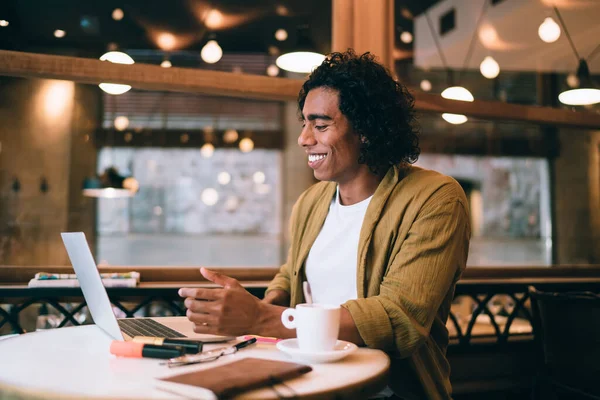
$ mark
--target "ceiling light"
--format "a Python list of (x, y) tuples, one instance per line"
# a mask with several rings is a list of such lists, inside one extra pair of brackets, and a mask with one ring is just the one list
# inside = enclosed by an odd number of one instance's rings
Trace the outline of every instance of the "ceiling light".
[(54, 31), (54, 36), (57, 38), (63, 38), (66, 34), (67, 33), (63, 30), (58, 29)]
[[(445, 89), (441, 94), (441, 96), (447, 99), (462, 101), (473, 102), (474, 98), (472, 94), (465, 88), (461, 86), (453, 86)], [(461, 114), (443, 113), (442, 116), (443, 119), (452, 124), (461, 124), (467, 122), (468, 118), (466, 116)]]
[(569, 105), (588, 105), (600, 103), (600, 90), (595, 88), (594, 87), (587, 62), (581, 58), (577, 72), (577, 77), (579, 81), (578, 88), (565, 91), (559, 94), (558, 98), (561, 103)]
[(280, 16), (285, 16), (289, 15), (289, 11), (288, 8), (283, 5), (278, 5), (276, 8), (276, 14)]
[(315, 47), (308, 34), (308, 27), (301, 27), (298, 31), (298, 41), (293, 52), (289, 52), (278, 57), (275, 63), (278, 67), (287, 71), (299, 73), (310, 73), (313, 69), (317, 67), (324, 61), (325, 55), (314, 52)]
[[(102, 55), (100, 58), (101, 61), (108, 61), (113, 63), (122, 64), (134, 64), (134, 60), (130, 56), (125, 53), (116, 51), (111, 51)], [(98, 85), (103, 91), (109, 94), (115, 95), (119, 95), (125, 93), (131, 89), (130, 85), (117, 84), (109, 83), (102, 83)]]
[(203, 203), (209, 206), (213, 206), (214, 205), (218, 202), (219, 198), (218, 192), (213, 188), (207, 188), (202, 191), (201, 195), (201, 199)]
[(200, 153), (203, 158), (211, 158), (213, 155), (215, 149), (213, 144), (209, 143), (207, 143), (203, 145), (200, 150)]
[(480, 71), (483, 76), (489, 79), (494, 79), (499, 75), (500, 69), (499, 65), (494, 58), (490, 56), (486, 56), (480, 65)]
[(430, 81), (425, 79), (420, 82), (420, 86), (421, 90), (428, 92), (429, 91), (432, 89), (432, 85)]
[(280, 54), (280, 51), (278, 47), (274, 46), (270, 46), (269, 45), (268, 50), (269, 55), (274, 56), (276, 56)]
[(268, 76), (274, 77), (279, 75), (280, 70), (276, 65), (272, 64), (267, 67), (266, 72)]
[(207, 12), (205, 19), (205, 25), (210, 29), (214, 29), (218, 28), (222, 25), (223, 21), (223, 14), (219, 11), (215, 9), (213, 9)]
[(10, 24), (9, 23), (7, 20), (0, 20), (0, 27), (6, 27)]
[(121, 131), (123, 131), (128, 128), (129, 124), (129, 119), (125, 116), (117, 116), (114, 121), (114, 125), (116, 130)]
[(123, 19), (124, 15), (123, 9), (117, 8), (113, 10), (112, 14), (112, 18), (117, 21), (119, 21)]
[(177, 43), (177, 39), (173, 34), (166, 32), (162, 32), (164, 33), (160, 33), (156, 39), (158, 47), (162, 49), (167, 51), (172, 50), (176, 47)]
[(202, 60), (209, 64), (213, 64), (219, 61), (223, 54), (222, 48), (219, 45), (216, 40), (209, 40), (201, 50), (201, 56)]
[(239, 143), (239, 148), (243, 153), (247, 153), (252, 151), (254, 148), (254, 143), (252, 139), (248, 138), (243, 138)]
[(266, 178), (265, 174), (261, 171), (258, 171), (253, 174), (253, 181), (257, 184), (261, 184), (265, 182)]
[(566, 81), (567, 85), (572, 88), (579, 86), (579, 80), (576, 74), (575, 73), (571, 73), (567, 75)]
[(324, 60), (325, 56), (321, 54), (313, 52), (292, 52), (279, 56), (276, 61), (276, 65), (280, 68), (291, 72), (302, 73), (310, 73), (315, 68), (319, 66)]
[(279, 41), (284, 41), (288, 38), (288, 34), (286, 30), (284, 29), (278, 29), (275, 33), (275, 38)]
[(413, 40), (413, 36), (410, 32), (406, 31), (403, 31), (400, 36), (400, 40), (404, 43), (408, 44), (412, 42)]
[(172, 63), (168, 60), (163, 60), (160, 65), (160, 66), (164, 68), (168, 68), (172, 67)]
[(552, 17), (547, 17), (542, 24), (538, 27), (538, 34), (541, 39), (542, 40), (547, 43), (551, 43), (556, 41), (560, 37), (561, 31), (560, 26), (556, 23)]
[(231, 176), (228, 172), (224, 171), (222, 172), (220, 172), (217, 177), (217, 181), (222, 185), (227, 185), (231, 180)]
[(226, 143), (233, 143), (238, 139), (238, 135), (239, 136), (237, 131), (233, 129), (227, 129), (223, 135), (223, 141)]
[(473, 102), (474, 98), (470, 91), (465, 88), (461, 86), (453, 86), (445, 89), (441, 94), (441, 96), (447, 99), (462, 101)]
[(464, 115), (461, 114), (443, 113), (442, 116), (443, 119), (452, 124), (459, 125), (457, 124), (462, 124), (468, 121), (468, 118)]

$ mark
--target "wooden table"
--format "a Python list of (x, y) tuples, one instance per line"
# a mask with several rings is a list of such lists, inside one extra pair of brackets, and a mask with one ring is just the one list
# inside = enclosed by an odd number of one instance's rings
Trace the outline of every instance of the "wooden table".
[[(118, 358), (109, 353), (110, 338), (93, 324), (23, 334), (0, 341), (0, 398), (91, 398), (100, 399), (183, 398), (178, 395), (166, 392), (158, 388), (160, 382), (156, 378), (165, 377), (224, 364), (246, 357), (252, 357), (292, 361), (287, 355), (279, 351), (271, 344), (258, 344), (244, 349), (233, 355), (223, 357), (215, 362), (171, 369), (159, 364), (160, 360), (147, 358)], [(295, 395), (300, 398), (363, 399), (376, 393), (386, 386), (390, 359), (384, 352), (360, 347), (355, 353), (338, 362), (326, 364), (312, 364), (313, 371), (300, 377), (285, 382), (287, 387), (277, 387), (280, 394)], [(272, 387), (247, 392), (235, 399), (277, 399), (278, 395)], [(224, 345), (212, 344), (219, 347)]]

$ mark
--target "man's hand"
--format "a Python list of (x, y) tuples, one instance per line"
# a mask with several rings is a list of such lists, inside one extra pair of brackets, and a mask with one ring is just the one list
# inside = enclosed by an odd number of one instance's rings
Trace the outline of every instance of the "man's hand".
[(189, 320), (194, 323), (194, 332), (202, 333), (239, 336), (250, 333), (258, 333), (260, 320), (262, 304), (260, 300), (244, 289), (238, 281), (233, 278), (201, 267), (200, 273), (208, 280), (223, 287), (218, 289), (202, 288), (183, 288), (179, 290), (179, 296), (186, 298), (184, 302), (187, 309), (186, 315)]

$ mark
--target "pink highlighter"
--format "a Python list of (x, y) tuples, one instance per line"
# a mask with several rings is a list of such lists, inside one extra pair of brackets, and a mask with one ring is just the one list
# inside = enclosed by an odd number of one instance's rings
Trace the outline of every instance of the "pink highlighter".
[(282, 340), (283, 339), (272, 337), (267, 337), (252, 335), (245, 335), (247, 336), (243, 336), (244, 340), (248, 340), (253, 338), (257, 338), (257, 343), (265, 343), (274, 344)]

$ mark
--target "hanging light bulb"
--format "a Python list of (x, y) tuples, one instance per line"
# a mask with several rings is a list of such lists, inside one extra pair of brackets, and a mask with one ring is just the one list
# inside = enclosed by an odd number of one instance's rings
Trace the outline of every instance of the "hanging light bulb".
[(499, 75), (500, 69), (499, 65), (494, 58), (490, 56), (486, 56), (480, 65), (480, 71), (483, 76), (489, 79), (494, 79)]
[(275, 38), (279, 41), (284, 41), (288, 38), (288, 34), (286, 30), (284, 29), (278, 29), (275, 33)]
[(408, 44), (412, 42), (413, 40), (413, 35), (408, 31), (403, 31), (400, 36), (400, 40), (404, 43)]
[(251, 152), (254, 148), (254, 143), (252, 139), (248, 138), (243, 138), (239, 143), (239, 148), (243, 153), (247, 153)]
[(114, 125), (116, 130), (120, 131), (124, 131), (129, 125), (129, 119), (125, 116), (117, 116), (114, 121)]
[(207, 143), (203, 145), (200, 150), (200, 153), (203, 158), (211, 158), (213, 155), (215, 149), (213, 144), (209, 143)]
[(201, 50), (201, 56), (202, 60), (209, 64), (213, 64), (219, 61), (222, 57), (223, 53), (222, 49), (219, 45), (216, 40), (209, 40)]
[(425, 79), (420, 82), (420, 89), (426, 92), (430, 91), (432, 89), (432, 85), (430, 81)]
[[(134, 60), (130, 56), (125, 53), (116, 51), (109, 51), (101, 56), (100, 59), (102, 61), (108, 61), (113, 63), (122, 64), (134, 64)], [(131, 89), (130, 85), (117, 84), (109, 83), (102, 83), (98, 85), (103, 91), (109, 94), (115, 95), (119, 95), (125, 93)]]
[[(465, 88), (461, 86), (453, 86), (445, 89), (441, 94), (441, 96), (447, 99), (470, 102), (474, 101), (474, 98), (470, 91)], [(443, 119), (452, 124), (462, 124), (468, 121), (468, 118), (464, 115), (461, 114), (443, 113), (442, 116)]]
[(588, 65), (584, 59), (581, 58), (577, 72), (577, 76), (579, 83), (578, 88), (568, 90), (559, 94), (558, 98), (561, 103), (569, 105), (588, 105), (600, 103), (600, 90), (593, 87), (593, 85)]
[(299, 73), (309, 73), (323, 62), (326, 57), (322, 54), (314, 52), (315, 47), (309, 36), (307, 27), (301, 27), (298, 31), (298, 42), (295, 48), (295, 51), (286, 53), (279, 56), (276, 60), (276, 64), (278, 67), (287, 71)]
[(267, 67), (266, 72), (268, 76), (274, 77), (278, 75), (279, 75), (280, 70), (276, 65), (272, 64)]
[(561, 31), (560, 26), (556, 23), (552, 17), (547, 17), (542, 24), (541, 23), (538, 29), (538, 34), (541, 39), (542, 40), (547, 43), (552, 43), (556, 41), (560, 37)]

